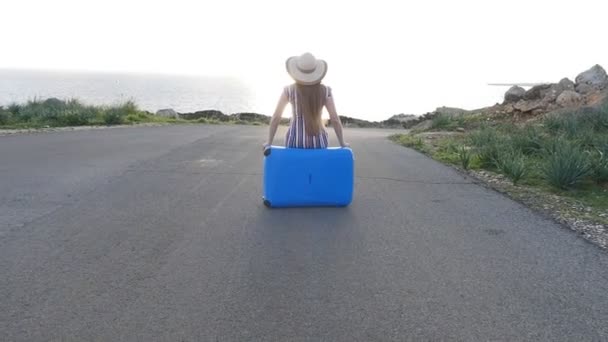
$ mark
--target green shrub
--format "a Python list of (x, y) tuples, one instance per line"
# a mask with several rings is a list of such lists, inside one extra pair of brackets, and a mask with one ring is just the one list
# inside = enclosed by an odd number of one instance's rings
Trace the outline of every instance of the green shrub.
[(594, 129), (599, 132), (604, 132), (608, 131), (608, 104), (606, 104), (601, 107), (591, 112), (589, 116), (589, 120), (591, 121), (591, 124)]
[(14, 126), (25, 127), (49, 125), (50, 126), (75, 126), (97, 124), (106, 124), (110, 125), (128, 122), (157, 121), (158, 119), (150, 116), (138, 109), (134, 102), (130, 101), (120, 104), (108, 107), (102, 106), (94, 106), (86, 105), (75, 99), (66, 100), (62, 100), (54, 98), (50, 98), (45, 100), (33, 99), (22, 105), (18, 104), (12, 104), (2, 111), (2, 115), (0, 124), (5, 125), (9, 124)]
[(464, 170), (468, 170), (470, 167), (471, 162), (472, 158), (474, 155), (472, 151), (465, 146), (463, 144), (457, 151), (460, 164)]
[(496, 162), (500, 156), (501, 150), (505, 147), (505, 143), (504, 139), (496, 137), (492, 138), (485, 143), (476, 148), (478, 157), (481, 165), (484, 168), (493, 168), (497, 167)]
[(0, 107), (0, 125), (7, 125), (11, 120), (12, 114), (10, 111), (3, 109), (5, 108)]
[(510, 138), (510, 142), (513, 147), (521, 152), (526, 155), (538, 154), (541, 150), (543, 146), (543, 136), (541, 130), (534, 126), (526, 126), (524, 129), (514, 133)]
[(448, 128), (451, 124), (452, 123), (452, 119), (450, 116), (442, 114), (437, 114), (432, 120), (431, 128), (434, 129), (444, 129)]
[(137, 123), (143, 121), (143, 120), (139, 115), (135, 114), (130, 114), (125, 117), (125, 119), (126, 121), (132, 123)]
[(407, 147), (414, 148), (420, 150), (424, 148), (424, 144), (423, 140), (419, 137), (415, 137), (411, 135), (403, 134), (396, 134), (391, 136), (388, 138), (399, 144)]
[(560, 130), (562, 126), (562, 122), (561, 117), (560, 117), (556, 115), (552, 115), (547, 117), (546, 117), (543, 122), (544, 127), (551, 133), (553, 134), (557, 134)]
[(118, 125), (124, 123), (123, 112), (118, 109), (114, 108), (111, 109), (107, 110), (103, 115), (103, 120), (106, 125)]
[(566, 115), (562, 120), (562, 128), (561, 128), (564, 133), (568, 138), (573, 139), (577, 137), (580, 132), (585, 130), (582, 123), (580, 118), (573, 115)]
[(89, 123), (89, 119), (85, 113), (79, 112), (70, 112), (63, 113), (57, 117), (56, 122), (58, 124), (69, 126), (78, 126), (85, 125)]
[(597, 143), (595, 150), (590, 152), (591, 158), (591, 176), (594, 181), (598, 183), (603, 183), (608, 182), (608, 140), (603, 142), (603, 144)]
[(592, 171), (588, 156), (579, 146), (572, 142), (561, 139), (555, 139), (546, 147), (545, 163), (543, 167), (543, 176), (548, 183), (557, 188), (566, 189), (574, 187), (580, 184)]
[(585, 130), (584, 118), (580, 115), (576, 113), (565, 113), (567, 114), (555, 115), (549, 117), (544, 120), (544, 124), (548, 131), (554, 135), (565, 134), (569, 138), (575, 138), (579, 132)]
[(470, 137), (471, 143), (476, 147), (481, 147), (486, 145), (495, 143), (499, 138), (498, 133), (495, 129), (491, 128), (483, 128), (478, 131), (471, 134)]
[(8, 106), (7, 109), (13, 115), (19, 115), (19, 114), (21, 107), (19, 104), (13, 103)]
[(499, 170), (512, 181), (515, 186), (529, 171), (529, 167), (524, 154), (520, 151), (513, 148), (509, 148), (500, 151), (496, 160), (496, 165)]

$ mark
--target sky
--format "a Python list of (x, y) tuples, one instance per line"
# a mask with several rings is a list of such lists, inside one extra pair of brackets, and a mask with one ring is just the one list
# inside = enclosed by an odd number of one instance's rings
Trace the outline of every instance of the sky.
[(156, 73), (236, 77), (252, 87), (264, 106), (273, 107), (283, 86), (290, 82), (283, 65), (287, 57), (309, 51), (328, 62), (329, 68), (324, 82), (333, 88), (339, 113), (377, 120), (398, 113), (422, 114), (442, 105), (470, 109), (490, 105), (501, 100), (506, 88), (492, 87), (487, 83), (556, 82), (563, 77), (570, 78), (598, 63), (608, 68), (608, 45), (606, 41), (606, 17), (608, 2), (604, 0), (553, 1), (537, 0), (483, 1), (461, 0), (390, 1), (386, 0), (358, 1), (302, 0), (298, 1), (232, 0), (203, 1), (67, 0), (2, 0), (0, 26), (0, 68), (14, 68)]

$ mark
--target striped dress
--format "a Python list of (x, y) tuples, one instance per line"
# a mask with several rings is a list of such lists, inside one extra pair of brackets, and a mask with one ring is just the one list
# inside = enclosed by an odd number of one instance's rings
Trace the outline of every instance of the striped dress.
[[(284, 95), (288, 98), (292, 108), (292, 116), (290, 122), (289, 128), (286, 135), (285, 145), (289, 148), (305, 148), (309, 149), (320, 148), (328, 148), (328, 133), (322, 128), (318, 135), (307, 134), (303, 116), (299, 109), (298, 102), (298, 98), (296, 90), (296, 85), (293, 84), (284, 88)], [(326, 99), (332, 96), (331, 89), (330, 87), (324, 86), (326, 90)]]

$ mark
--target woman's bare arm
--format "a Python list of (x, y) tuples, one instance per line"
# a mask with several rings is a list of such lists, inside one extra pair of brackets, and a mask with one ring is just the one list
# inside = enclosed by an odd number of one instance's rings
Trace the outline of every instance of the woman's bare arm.
[(270, 123), (269, 134), (267, 142), (264, 146), (268, 146), (272, 145), (273, 140), (281, 120), (282, 115), (285, 108), (288, 102), (287, 96), (283, 93), (280, 98), (278, 102), (274, 113), (271, 119)]
[(340, 144), (340, 146), (345, 147), (350, 146), (344, 142), (343, 133), (343, 127), (340, 119), (337, 113), (334, 102), (333, 97), (328, 97), (325, 105), (329, 113), (332, 127), (333, 127)]

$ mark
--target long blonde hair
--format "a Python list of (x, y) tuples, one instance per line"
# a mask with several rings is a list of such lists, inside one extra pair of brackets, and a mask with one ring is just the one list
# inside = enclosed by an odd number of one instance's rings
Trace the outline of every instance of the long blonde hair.
[(306, 133), (309, 135), (314, 135), (319, 134), (323, 126), (321, 118), (323, 106), (325, 104), (326, 88), (323, 84), (308, 85), (304, 85), (296, 83), (296, 87), (298, 110), (303, 115), (305, 124)]

